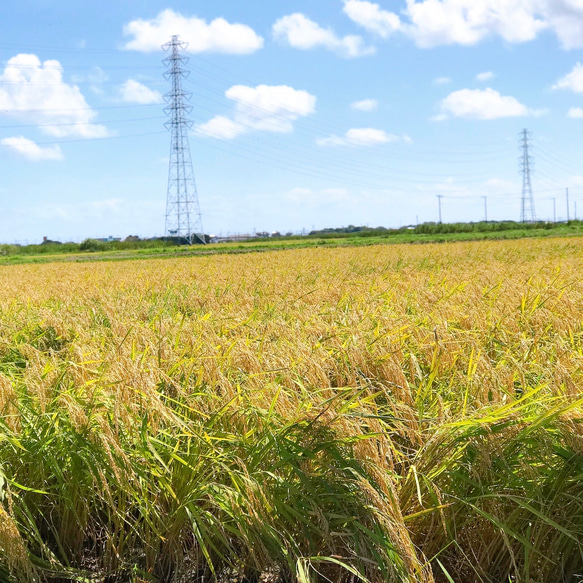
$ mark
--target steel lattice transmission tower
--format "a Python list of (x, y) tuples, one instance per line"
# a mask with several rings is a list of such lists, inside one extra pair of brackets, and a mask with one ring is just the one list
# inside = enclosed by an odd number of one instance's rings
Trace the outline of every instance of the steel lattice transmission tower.
[(164, 110), (169, 118), (165, 125), (171, 133), (171, 141), (165, 225), (165, 236), (178, 238), (192, 244), (196, 242), (205, 243), (202, 221), (192, 163), (188, 134), (193, 122), (187, 116), (192, 112), (192, 107), (189, 103), (191, 94), (183, 90), (182, 82), (190, 73), (184, 68), (190, 60), (182, 54), (189, 44), (180, 41), (178, 36), (172, 36), (172, 40), (161, 47), (170, 55), (162, 61), (167, 68), (164, 77), (172, 82), (172, 89), (164, 96), (167, 106)]
[(532, 188), (531, 175), (533, 171), (534, 159), (529, 153), (531, 146), (531, 134), (526, 128), (519, 133), (519, 147), (521, 151), (521, 156), (519, 159), (520, 169), (523, 179), (521, 206), (521, 222), (536, 222), (535, 206)]

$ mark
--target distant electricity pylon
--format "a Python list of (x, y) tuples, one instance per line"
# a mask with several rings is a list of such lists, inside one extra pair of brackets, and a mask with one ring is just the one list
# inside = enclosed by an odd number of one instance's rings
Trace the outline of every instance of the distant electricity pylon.
[(519, 159), (520, 169), (523, 179), (521, 206), (521, 222), (532, 222), (536, 221), (536, 217), (533, 193), (532, 189), (531, 176), (533, 169), (534, 159), (528, 152), (531, 147), (531, 133), (525, 128), (519, 135), (519, 146), (522, 155)]
[(167, 106), (164, 110), (169, 118), (165, 125), (171, 133), (171, 141), (165, 225), (166, 236), (178, 238), (186, 241), (190, 244), (197, 242), (205, 243), (202, 221), (192, 163), (188, 134), (193, 122), (186, 117), (192, 110), (192, 106), (188, 103), (192, 95), (182, 89), (182, 80), (188, 76), (189, 72), (183, 68), (190, 60), (182, 54), (189, 44), (180, 41), (176, 34), (171, 40), (161, 47), (170, 55), (162, 61), (168, 68), (164, 75), (166, 79), (172, 81), (172, 89), (164, 96)]

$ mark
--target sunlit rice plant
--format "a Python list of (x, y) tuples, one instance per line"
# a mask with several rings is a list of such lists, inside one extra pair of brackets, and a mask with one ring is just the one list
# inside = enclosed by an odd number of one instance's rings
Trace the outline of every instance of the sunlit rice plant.
[(0, 581), (147, 581), (382, 582), (481, 581), (568, 582), (583, 579), (583, 282), (581, 278), (583, 240), (555, 240), (297, 250), (259, 254), (110, 263), (23, 265), (0, 269)]

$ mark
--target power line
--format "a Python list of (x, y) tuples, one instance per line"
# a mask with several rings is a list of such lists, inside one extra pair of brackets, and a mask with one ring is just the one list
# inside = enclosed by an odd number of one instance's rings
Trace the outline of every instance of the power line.
[(112, 106), (92, 107), (88, 106), (79, 108), (20, 108), (0, 109), (0, 114), (13, 115), (32, 113), (63, 113), (67, 114), (76, 112), (87, 111), (95, 111), (106, 110), (123, 109), (149, 107), (159, 107), (159, 103), (149, 103), (147, 104), (128, 104)]
[[(76, 139), (58, 140), (35, 142), (36, 145), (58, 145), (72, 143), (81, 143), (103, 141), (131, 138), (141, 137), (164, 134), (164, 131), (159, 131), (155, 132), (146, 132), (133, 134), (101, 136), (97, 137), (78, 138)], [(0, 143), (0, 146), (8, 148), (14, 147), (12, 145)]]
[[(65, 52), (71, 52), (76, 54), (83, 53), (106, 54), (114, 54), (119, 55), (119, 49), (97, 49), (73, 47), (45, 46), (47, 45), (28, 45), (26, 50), (45, 50)], [(0, 43), (0, 49), (15, 49), (22, 52), (22, 45), (15, 45)]]
[[(466, 148), (461, 156), (449, 151), (444, 155), (443, 149), (430, 152), (424, 152), (419, 144), (406, 145), (410, 155), (399, 152), (391, 152), (391, 160), (416, 161), (422, 160), (427, 163), (441, 164), (445, 161), (454, 164), (467, 164), (468, 162), (481, 163), (506, 159), (507, 154), (501, 152), (499, 147), (494, 150), (485, 150), (484, 146), (480, 146), (480, 151), (473, 153)], [(331, 134), (343, 134), (348, 127), (345, 118), (340, 119), (336, 125), (331, 118), (319, 116), (317, 121), (310, 117), (306, 117), (296, 122), (295, 133), (311, 136), (317, 139), (327, 137)], [(272, 111), (253, 103), (245, 103), (245, 109), (257, 114), (265, 116), (283, 122), (289, 122), (291, 118), (287, 114)], [(196, 92), (196, 96), (221, 106), (225, 104), (224, 91), (206, 87), (217, 96), (209, 97)], [(216, 107), (207, 107), (199, 103), (194, 106), (197, 110), (203, 110), (212, 113), (216, 113)], [(197, 82), (196, 88), (205, 87), (203, 83)], [(394, 146), (396, 142), (388, 142), (385, 146)]]
[[(89, 66), (73, 65), (58, 61), (61, 68), (68, 71), (70, 70), (91, 71), (96, 72), (98, 69), (102, 71), (117, 70), (145, 70), (158, 71), (162, 70), (161, 65), (153, 66), (149, 66), (129, 65), (125, 66), (93, 65)], [(12, 63), (8, 64), (8, 61), (4, 61), (2, 66), (6, 69), (6, 68), (26, 70), (35, 69), (41, 69), (40, 67), (36, 65), (17, 63)], [(43, 65), (45, 65), (41, 61), (42, 70), (46, 70)]]
[[(370, 186), (385, 190), (389, 179), (393, 185), (404, 185), (413, 188), (422, 184), (435, 184), (450, 177), (465, 184), (485, 182), (478, 177), (486, 176), (486, 169), (480, 173), (471, 165), (504, 159), (507, 142), (503, 143), (503, 150), (490, 151), (487, 143), (464, 144), (458, 147), (460, 156), (452, 148), (428, 149), (426, 144), (416, 143), (396, 152), (394, 144), (383, 151), (383, 157), (390, 147), (390, 160), (382, 159), (371, 153), (366, 159), (359, 154), (350, 155), (348, 165), (344, 153), (348, 150), (341, 148), (319, 149), (316, 162), (314, 158), (314, 145), (289, 143), (281, 139), (281, 134), (272, 134), (274, 139), (255, 139), (252, 145), (245, 141), (230, 145), (226, 142), (206, 142), (204, 148), (213, 148), (247, 160), (252, 160), (263, 166), (269, 166), (342, 184), (353, 184), (366, 188)], [(295, 119), (295, 132), (309, 136), (321, 137), (329, 132), (337, 132), (341, 125), (346, 129), (346, 119), (324, 112), (326, 117)], [(197, 83), (196, 90), (204, 89), (202, 97), (212, 103), (226, 103), (224, 92), (217, 89), (217, 82), (221, 82), (227, 77), (207, 72), (206, 76), (212, 83)], [(491, 199), (517, 197), (519, 192), (506, 194), (500, 193), (492, 194), (485, 185), (472, 190), (479, 193), (460, 196), (441, 194), (441, 198), (474, 199), (484, 197), (483, 192)], [(563, 179), (555, 170), (562, 167), (549, 159), (546, 152), (541, 156), (549, 165), (540, 174), (549, 185), (565, 183)], [(9, 113), (91, 111), (150, 106), (138, 104), (105, 107), (52, 110), (14, 110)], [(438, 173), (438, 169), (429, 165), (444, 164), (469, 164), (465, 172)], [(50, 144), (111, 139), (157, 134), (157, 131), (143, 134), (45, 142)], [(427, 164), (426, 172), (418, 172), (410, 165), (401, 165), (399, 161)], [(83, 122), (33, 124), (37, 127), (52, 126), (84, 125)], [(253, 111), (279, 118), (277, 114), (252, 104)], [(195, 107), (216, 113), (216, 109), (206, 108), (200, 103)], [(452, 190), (459, 188), (460, 182), (451, 182)], [(118, 123), (131, 120), (118, 120), (99, 123)], [(209, 66), (221, 68), (207, 60)], [(222, 68), (231, 78), (234, 74)], [(251, 81), (237, 77), (252, 86)], [(157, 118), (135, 118), (136, 121)], [(26, 127), (14, 125), (0, 128)], [(533, 214), (534, 210), (534, 198), (531, 194)], [(485, 199), (485, 213), (487, 217), (487, 200)], [(219, 96), (220, 100), (204, 92)], [(547, 191), (556, 192), (559, 187)], [(280, 119), (290, 120), (283, 115)], [(537, 189), (537, 194), (545, 191)]]
[[(63, 123), (55, 122), (57, 123), (26, 124), (0, 125), (0, 129), (13, 129), (32, 128), (53, 127), (76, 126), (78, 125), (83, 126), (91, 124), (93, 122), (82, 121), (84, 122), (69, 122)], [(100, 120), (99, 124), (112, 123), (126, 123), (140, 121), (159, 120), (164, 119), (164, 116), (153, 116), (149, 117), (145, 117), (124, 119), (112, 120)]]
[(571, 166), (566, 160), (568, 156), (560, 153), (558, 154), (553, 151), (542, 149), (537, 144), (537, 156), (541, 156), (550, 165), (562, 171), (576, 175), (581, 173), (581, 169), (576, 161), (572, 161), (576, 165)]

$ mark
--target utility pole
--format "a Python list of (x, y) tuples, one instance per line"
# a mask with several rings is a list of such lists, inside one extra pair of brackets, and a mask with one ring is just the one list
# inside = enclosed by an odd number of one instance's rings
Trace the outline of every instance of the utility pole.
[(182, 54), (189, 44), (180, 41), (178, 36), (174, 35), (169, 42), (161, 47), (170, 55), (162, 61), (167, 67), (164, 77), (172, 83), (172, 90), (164, 96), (167, 106), (163, 111), (170, 117), (165, 126), (171, 133), (171, 141), (165, 226), (166, 236), (184, 240), (190, 245), (196, 242), (206, 243), (192, 164), (188, 134), (193, 122), (186, 117), (193, 110), (189, 102), (191, 95), (182, 89), (182, 80), (188, 77), (189, 71), (184, 68), (190, 60)]
[(530, 132), (525, 128), (519, 135), (519, 146), (522, 154), (519, 160), (520, 165), (520, 169), (523, 179), (521, 210), (521, 222), (532, 222), (536, 221), (536, 217), (533, 193), (532, 189), (531, 176), (534, 161), (532, 156), (529, 155), (529, 150), (531, 146), (530, 140), (531, 136)]
[(557, 198), (553, 197), (553, 222), (556, 223), (556, 199)]
[(442, 224), (442, 215), (441, 200), (443, 197), (443, 195), (437, 195), (439, 207), (439, 224)]
[(569, 193), (569, 188), (566, 188), (566, 196), (567, 214), (567, 224), (570, 220), (570, 216)]
[(487, 203), (487, 196), (483, 196), (484, 202), (484, 211), (485, 221), (487, 224), (488, 220)]

